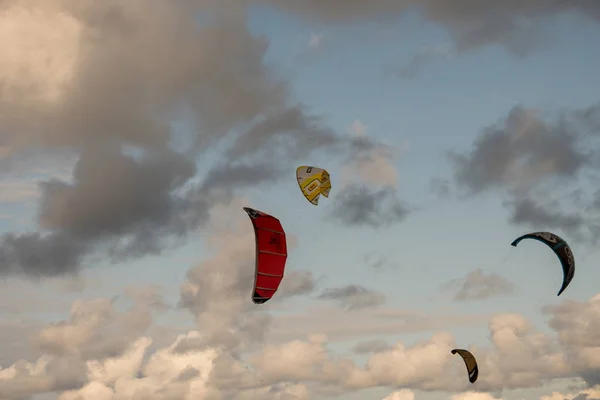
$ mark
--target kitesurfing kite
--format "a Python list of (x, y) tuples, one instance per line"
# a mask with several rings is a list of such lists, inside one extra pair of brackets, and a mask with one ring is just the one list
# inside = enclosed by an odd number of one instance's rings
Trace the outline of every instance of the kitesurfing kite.
[(309, 166), (299, 166), (296, 171), (296, 175), (299, 186), (306, 199), (314, 205), (318, 205), (318, 201), (321, 195), (328, 197), (331, 189), (331, 185), (329, 173), (325, 170), (320, 168)]
[(469, 382), (473, 383), (477, 380), (478, 376), (478, 366), (475, 357), (469, 351), (462, 349), (453, 349), (450, 353), (454, 354), (458, 353), (462, 357), (468, 372)]
[(526, 239), (535, 239), (549, 246), (559, 258), (563, 271), (563, 283), (557, 295), (558, 297), (564, 291), (574, 277), (575, 267), (574, 257), (570, 247), (561, 237), (549, 232), (535, 232), (526, 234), (514, 240), (511, 244), (512, 246), (516, 247), (521, 240)]
[(279, 220), (273, 216), (251, 208), (244, 207), (254, 227), (256, 243), (256, 258), (254, 287), (252, 299), (255, 304), (262, 304), (270, 300), (277, 290), (284, 276), (284, 271), (287, 258), (287, 246), (285, 233)]

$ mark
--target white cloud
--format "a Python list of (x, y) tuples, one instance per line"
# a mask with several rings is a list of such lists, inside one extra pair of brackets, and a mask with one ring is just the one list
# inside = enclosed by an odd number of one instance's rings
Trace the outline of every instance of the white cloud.
[[(56, 104), (73, 75), (78, 60), (79, 46), (83, 31), (82, 27), (78, 20), (68, 13), (58, 12), (57, 1), (37, 2), (36, 7), (28, 7), (21, 2), (12, 2), (0, 14), (0, 35), (3, 39), (2, 58), (0, 65), (0, 83), (5, 84), (3, 89), (12, 92), (11, 97), (15, 97), (42, 108), (45, 104)], [(52, 26), (53, 30), (48, 30), (47, 26)]]
[[(355, 157), (348, 162), (342, 169), (340, 181), (341, 187), (362, 182), (376, 187), (385, 186), (396, 188), (398, 179), (398, 172), (396, 164), (400, 155), (408, 149), (407, 143), (399, 146), (380, 145), (373, 147), (370, 151)], [(351, 126), (351, 130), (354, 136), (361, 137), (367, 137), (368, 127), (359, 120), (355, 120)]]
[(488, 393), (480, 392), (469, 391), (469, 392), (462, 393), (455, 395), (451, 396), (451, 400), (502, 400), (501, 398), (497, 398), (494, 396)]
[(404, 390), (396, 391), (394, 392), (384, 398), (383, 400), (415, 400), (415, 396), (413, 392), (409, 390), (403, 389)]
[[(0, 395), (9, 398), (53, 391), (61, 392), (60, 400), (104, 398), (114, 400), (142, 396), (146, 399), (196, 399), (231, 398), (306, 399), (335, 390), (340, 393), (375, 387), (402, 387), (406, 389), (389, 395), (388, 399), (409, 399), (414, 389), (459, 392), (470, 388), (464, 367), (449, 351), (458, 345), (450, 333), (439, 332), (410, 346), (400, 342), (373, 350), (362, 367), (349, 357), (335, 355), (329, 350), (329, 337), (319, 331), (326, 325), (312, 325), (312, 333), (302, 340), (300, 331), (296, 331), (295, 338), (278, 343), (264, 340), (266, 332), (279, 330), (255, 307), (244, 307), (250, 303), (246, 292), (228, 292), (240, 301), (213, 304), (210, 297), (203, 299), (204, 308), (196, 302), (198, 329), (180, 336), (168, 346), (151, 350), (152, 339), (121, 316), (131, 317), (133, 309), (142, 314), (158, 311), (152, 296), (136, 296), (138, 304), (121, 313), (110, 298), (74, 303), (70, 321), (43, 329), (39, 336), (46, 353), (35, 362), (20, 361), (0, 371)], [(566, 357), (561, 344), (576, 345), (565, 338), (554, 338), (536, 331), (524, 317), (517, 314), (501, 314), (493, 317), (489, 324), (492, 346), (488, 348), (469, 347), (477, 358), (480, 366), (479, 390), (496, 390), (539, 386), (545, 380), (570, 376), (576, 371), (582, 372), (582, 366)], [(420, 323), (418, 314), (379, 309), (380, 317), (394, 320), (404, 314), (408, 325)], [(594, 298), (583, 304), (571, 302), (562, 305), (576, 309), (572, 318), (580, 318), (597, 306), (598, 299)], [(494, 400), (495, 396), (482, 392), (464, 392), (453, 396), (451, 400)], [(127, 346), (91, 345), (100, 338), (94, 332), (113, 333), (117, 336), (102, 337), (101, 343), (111, 343), (118, 338), (126, 337)], [(221, 278), (207, 264), (203, 264), (206, 280), (215, 284)], [(386, 331), (376, 326), (359, 334), (357, 338)], [(560, 319), (564, 309), (552, 309), (555, 321)], [(250, 323), (247, 318), (256, 318), (261, 324), (260, 328)], [(300, 319), (298, 326), (307, 324)]]

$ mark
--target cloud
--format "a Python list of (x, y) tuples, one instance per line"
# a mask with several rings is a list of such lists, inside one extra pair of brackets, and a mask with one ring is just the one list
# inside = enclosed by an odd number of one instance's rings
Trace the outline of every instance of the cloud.
[[(381, 186), (389, 186), (394, 188), (397, 186), (398, 174), (396, 163), (400, 155), (408, 149), (408, 144), (397, 146), (378, 144), (358, 152), (351, 154), (342, 170), (341, 177), (341, 186), (344, 187), (350, 184), (365, 183), (372, 187)], [(367, 128), (360, 120), (356, 120), (352, 125), (353, 136), (358, 143), (369, 140), (367, 136)]]
[(591, 387), (600, 384), (600, 353), (596, 344), (600, 338), (596, 328), (598, 324), (596, 319), (600, 312), (600, 296), (596, 295), (585, 302), (568, 301), (556, 306), (545, 306), (543, 312), (551, 316), (548, 325), (558, 333), (559, 341), (565, 349), (566, 354), (574, 369)]
[(364, 256), (363, 260), (367, 265), (367, 267), (371, 268), (376, 271), (382, 271), (388, 269), (397, 269), (397, 264), (391, 262), (388, 258), (381, 255), (376, 252), (369, 252)]
[(290, 297), (311, 293), (315, 289), (316, 283), (311, 272), (309, 271), (293, 271), (286, 273), (285, 278), (282, 282), (278, 291), (281, 296)]
[(381, 352), (389, 349), (389, 344), (384, 340), (368, 340), (370, 341), (359, 342), (353, 347), (353, 351), (358, 354), (372, 353)]
[(142, 296), (136, 296), (134, 291), (134, 304), (129, 310), (123, 313), (115, 310), (114, 299), (103, 298), (87, 301), (76, 300), (71, 309), (71, 315), (68, 321), (50, 325), (40, 331), (35, 340), (36, 345), (47, 354), (69, 357), (75, 356), (85, 360), (113, 356), (120, 354), (137, 338), (148, 330), (152, 322), (151, 309), (158, 304), (163, 304), (162, 299), (153, 290)]
[(399, 197), (397, 188), (398, 172), (395, 164), (400, 154), (406, 151), (407, 145), (395, 146), (380, 144), (369, 144), (369, 139), (366, 135), (367, 127), (357, 119), (352, 126), (356, 143), (356, 151), (351, 153), (342, 169), (340, 181), (337, 187), (339, 192), (334, 201), (334, 206), (329, 214), (328, 218), (348, 226), (370, 226), (374, 228), (392, 225), (403, 220), (409, 212), (408, 206)]
[(521, 198), (507, 204), (511, 208), (510, 222), (520, 225), (533, 226), (543, 226), (549, 229), (560, 229), (569, 232), (575, 232), (583, 226), (585, 222), (583, 216), (573, 212), (569, 213), (564, 211), (559, 208), (554, 208), (550, 206), (546, 206), (539, 204), (528, 198)]
[(494, 396), (488, 393), (471, 391), (451, 396), (451, 400), (501, 400), (501, 398), (497, 398)]
[[(4, 42), (0, 72), (0, 140), (4, 154), (14, 166), (41, 157), (68, 156), (77, 160), (71, 178), (45, 178), (41, 183), (37, 232), (4, 234), (0, 243), (1, 274), (36, 278), (77, 273), (83, 263), (106, 254), (112, 263), (161, 252), (166, 248), (180, 244), (188, 234), (204, 227), (211, 207), (220, 202), (228, 202), (236, 189), (275, 183), (286, 176), (283, 166), (318, 149), (339, 157), (359, 155), (376, 145), (376, 140), (351, 138), (336, 134), (302, 104), (292, 102), (288, 83), (264, 63), (269, 41), (250, 33), (239, 7), (223, 8), (197, 2), (162, 3), (149, 10), (144, 1), (111, 0), (101, 3), (50, 0), (40, 6), (16, 0), (6, 0), (0, 14)], [(196, 166), (215, 157), (218, 161), (200, 171)], [(208, 17), (200, 25), (195, 18), (200, 11)], [(49, 24), (55, 27), (51, 35), (45, 30)], [(131, 52), (132, 48), (153, 50)]]
[[(271, 340), (281, 341), (290, 340), (317, 332), (326, 334), (330, 342), (355, 340), (360, 341), (367, 337), (375, 335), (395, 335), (422, 332), (432, 332), (454, 326), (475, 326), (483, 324), (489, 319), (489, 315), (464, 315), (456, 313), (441, 313), (423, 314), (408, 310), (386, 308), (381, 306), (375, 308), (371, 307), (352, 310), (353, 318), (349, 320), (347, 309), (321, 304), (301, 312), (288, 314), (273, 321)], [(357, 325), (357, 320), (363, 321)]]
[(348, 286), (337, 288), (326, 289), (318, 298), (324, 300), (333, 300), (339, 302), (340, 306), (349, 310), (354, 310), (381, 305), (385, 302), (385, 295), (374, 290), (357, 285), (348, 285)]
[(454, 279), (442, 286), (449, 290), (458, 290), (454, 296), (454, 301), (475, 300), (481, 300), (496, 296), (499, 296), (514, 293), (514, 285), (504, 277), (494, 273), (487, 274), (481, 269), (477, 269), (467, 274), (463, 279)]
[(589, 241), (590, 235), (584, 230), (597, 231), (598, 221), (592, 214), (585, 217), (580, 213), (584, 210), (593, 210), (593, 200), (587, 200), (579, 194), (587, 204), (575, 207), (569, 191), (585, 177), (584, 172), (597, 171), (596, 153), (590, 143), (593, 132), (593, 116), (597, 105), (585, 109), (558, 112), (556, 121), (542, 118), (541, 112), (517, 106), (499, 123), (484, 128), (473, 144), (473, 149), (468, 153), (449, 152), (454, 174), (453, 180), (456, 187), (468, 195), (474, 195), (486, 192), (504, 193), (507, 197), (504, 202), (510, 213), (510, 222), (537, 228), (562, 230), (577, 238)]
[[(198, 329), (177, 337), (172, 344), (150, 351), (152, 340), (142, 332), (129, 337), (129, 345), (114, 353), (96, 352), (95, 358), (86, 359), (91, 340), (69, 340), (81, 337), (81, 323), (69, 322), (63, 334), (47, 336), (61, 351), (52, 350), (33, 362), (22, 360), (0, 371), (0, 395), (9, 398), (58, 391), (60, 400), (105, 398), (110, 399), (143, 397), (148, 399), (229, 398), (251, 399), (258, 397), (267, 399), (312, 398), (329, 393), (343, 394), (369, 388), (400, 387), (406, 388), (389, 396), (409, 396), (413, 390), (460, 392), (453, 399), (495, 399), (487, 391), (535, 387), (548, 380), (583, 375), (594, 371), (594, 329), (586, 324), (594, 320), (599, 298), (595, 296), (584, 303), (570, 301), (545, 309), (551, 316), (550, 327), (559, 334), (555, 337), (536, 331), (527, 319), (517, 314), (497, 314), (489, 322), (491, 347), (470, 348), (484, 371), (477, 383), (479, 392), (464, 392), (470, 388), (463, 366), (449, 352), (457, 345), (451, 334), (440, 332), (409, 346), (399, 342), (385, 348), (375, 341), (361, 343), (370, 353), (364, 366), (357, 365), (351, 358), (332, 354), (328, 348), (328, 336), (315, 331), (304, 339), (298, 338), (278, 343), (254, 337), (262, 345), (250, 347), (231, 346), (233, 336), (249, 338), (253, 336), (240, 326), (261, 312), (250, 306), (243, 312), (244, 305), (236, 302), (222, 303), (223, 298), (213, 303), (210, 297), (206, 297), (207, 306), (197, 315)], [(95, 326), (106, 317), (111, 303), (109, 298), (90, 301), (85, 309), (79, 302), (73, 315), (89, 316), (86, 323)], [(214, 271), (205, 278), (215, 285), (220, 281)], [(225, 341), (211, 333), (223, 333), (233, 328)], [(245, 298), (245, 304), (251, 303), (241, 291), (233, 297)], [(183, 342), (205, 344), (197, 347), (183, 346)], [(379, 310), (380, 314), (395, 319), (391, 312)], [(128, 326), (123, 318), (114, 328)], [(274, 327), (267, 321), (263, 328), (268, 330)], [(138, 306), (150, 307), (152, 300)], [(221, 315), (233, 310), (235, 315)]]
[(554, 392), (550, 395), (541, 397), (540, 400), (592, 400), (600, 398), (600, 388), (598, 387), (591, 388), (582, 390), (577, 393), (571, 393), (565, 394), (557, 392)]
[(455, 57), (454, 49), (450, 46), (444, 45), (446, 46), (438, 46), (425, 48), (420, 51), (409, 60), (410, 61), (396, 71), (396, 75), (401, 78), (414, 78), (423, 67), (431, 63), (438, 61), (451, 59)]
[(573, 13), (595, 22), (600, 22), (600, 6), (594, 2), (574, 2), (570, 1), (552, 2), (534, 0), (526, 3), (515, 0), (501, 3), (474, 3), (458, 1), (435, 0), (431, 1), (408, 0), (392, 2), (386, 0), (366, 1), (359, 0), (348, 2), (333, 0), (325, 2), (313, 1), (298, 3), (291, 0), (278, 1), (272, 0), (262, 0), (261, 3), (269, 4), (291, 13), (330, 24), (360, 23), (366, 21), (390, 21), (410, 11), (417, 11), (421, 16), (445, 29), (454, 40), (454, 49), (458, 52), (464, 52), (495, 44), (501, 45), (513, 55), (521, 57), (546, 44), (552, 39), (551, 32), (543, 22), (551, 22), (552, 17), (562, 14)]
[(383, 400), (414, 400), (415, 398), (414, 392), (410, 391), (412, 390), (402, 389), (404, 390), (396, 391), (394, 392), (384, 398)]
[(335, 207), (330, 214), (330, 218), (348, 226), (368, 226), (374, 228), (378, 228), (388, 226), (401, 221), (408, 215), (410, 211), (403, 201), (397, 198), (395, 190), (389, 187), (377, 190), (373, 190), (363, 185), (350, 185), (341, 190), (334, 203)]
[[(371, 388), (457, 392), (469, 389), (462, 364), (449, 354), (457, 341), (444, 328), (482, 323), (483, 316), (441, 314), (423, 315), (408, 311), (360, 307), (381, 304), (382, 295), (356, 285), (324, 292), (346, 308), (338, 311), (320, 303), (318, 312), (284, 316), (272, 312), (278, 302), (256, 307), (250, 300), (255, 252), (252, 228), (240, 207), (249, 201), (237, 199), (235, 189), (274, 182), (282, 177), (281, 163), (322, 149), (346, 161), (386, 155), (382, 144), (364, 137), (338, 136), (304, 106), (291, 101), (289, 85), (263, 62), (269, 41), (249, 33), (236, 0), (217, 10), (205, 2), (157, 2), (150, 9), (143, 0), (102, 2), (57, 0), (33, 3), (14, 0), (4, 0), (0, 16), (0, 35), (6, 39), (0, 69), (0, 153), (20, 162), (38, 152), (54, 156), (73, 155), (78, 160), (71, 177), (46, 179), (42, 182), (37, 232), (5, 235), (0, 254), (4, 275), (53, 276), (77, 272), (86, 259), (105, 254), (115, 261), (161, 251), (207, 223), (221, 227), (219, 236), (210, 236), (206, 243), (215, 253), (190, 269), (180, 289), (180, 306), (197, 325), (164, 347), (152, 328), (158, 312), (169, 310), (157, 288), (131, 289), (123, 296), (76, 300), (67, 318), (37, 330), (32, 347), (43, 354), (26, 355), (0, 369), (0, 397), (11, 399), (56, 393), (60, 400), (174, 399), (305, 400), (331, 394), (341, 395)], [(561, 303), (566, 309), (549, 309), (554, 336), (536, 331), (528, 320), (517, 314), (494, 315), (489, 324), (491, 346), (473, 349), (485, 371), (477, 385), (484, 390), (533, 387), (551, 379), (580, 376), (592, 382), (598, 371), (593, 333), (586, 328), (596, 319), (597, 297), (585, 303)], [(409, 345), (401, 341), (370, 352), (364, 365), (329, 350), (330, 340), (368, 340), (370, 335), (432, 331), (427, 339)], [(456, 5), (432, 2), (420, 6), (458, 33), (467, 26), (500, 29), (502, 24), (479, 24), (481, 15), (506, 16), (508, 8), (490, 13), (480, 5), (467, 15)], [(297, 272), (282, 284), (279, 299), (313, 292), (315, 282), (308, 272)], [(341, 2), (280, 2), (275, 5), (306, 14), (336, 15)], [(377, 3), (344, 1), (345, 18), (370, 16)], [(401, 217), (406, 213), (392, 201), (383, 218)], [(406, 4), (388, 2), (376, 12), (403, 11)], [(545, 4), (513, 5), (539, 14)], [(370, 214), (366, 224), (379, 225), (384, 219)], [(200, 165), (214, 158), (222, 160), (204, 169)], [(360, 324), (346, 318), (349, 307)], [(35, 328), (19, 328), (21, 337)], [(12, 342), (16, 333), (1, 332)], [(198, 11), (208, 18), (198, 24)], [(185, 121), (172, 129), (173, 119)], [(592, 5), (583, 5), (592, 16)], [(273, 165), (263, 163), (268, 155)]]
[(548, 125), (538, 118), (535, 111), (515, 106), (502, 123), (485, 128), (475, 142), (472, 151), (467, 155), (452, 152), (450, 156), (455, 168), (455, 182), (475, 194), (494, 187), (506, 187), (514, 190), (526, 187), (547, 178), (556, 177), (573, 178), (591, 160), (589, 154), (578, 148), (578, 135), (566, 124)]

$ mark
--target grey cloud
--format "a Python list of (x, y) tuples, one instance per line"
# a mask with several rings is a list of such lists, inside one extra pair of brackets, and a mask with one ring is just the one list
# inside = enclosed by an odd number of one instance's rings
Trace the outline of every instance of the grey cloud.
[(193, 163), (177, 154), (164, 152), (145, 155), (138, 161), (124, 155), (118, 149), (110, 148), (103, 151), (99, 149), (83, 153), (74, 170), (75, 183), (71, 185), (60, 181), (46, 182), (42, 184), (43, 194), (40, 207), (40, 225), (46, 229), (62, 231), (83, 239), (100, 237), (108, 235), (130, 233), (146, 225), (154, 226), (167, 225), (177, 204), (170, 194), (194, 175), (195, 167)]
[(600, 135), (600, 103), (598, 103), (574, 112), (573, 113), (573, 121), (577, 123), (580, 128), (586, 133), (592, 135)]
[(51, 359), (42, 371), (32, 371), (30, 366), (25, 360), (21, 360), (15, 363), (15, 375), (12, 379), (4, 381), (0, 385), (0, 398), (26, 400), (33, 394), (74, 389), (84, 384), (87, 380), (85, 364), (72, 359)]
[(598, 368), (596, 348), (600, 337), (600, 323), (598, 317), (598, 294), (586, 302), (572, 301), (566, 301), (558, 305), (544, 306), (541, 311), (550, 317), (548, 324), (550, 328), (557, 332), (559, 342), (564, 349), (565, 355), (570, 362), (577, 375), (584, 379), (590, 388), (600, 384), (600, 368)]
[[(588, 394), (584, 393), (574, 396), (572, 400), (600, 400), (600, 398), (596, 397), (597, 396), (592, 397)], [(567, 400), (566, 398), (565, 400)]]
[(568, 214), (564, 212), (559, 208), (554, 209), (541, 205), (530, 199), (526, 198), (521, 198), (509, 203), (511, 210), (510, 222), (517, 224), (521, 224), (531, 226), (541, 226), (550, 229), (558, 229), (575, 234), (582, 226), (584, 222), (583, 217), (575, 213)]
[(495, 187), (508, 187), (535, 183), (547, 177), (574, 177), (586, 165), (590, 162), (590, 156), (578, 147), (578, 136), (568, 124), (562, 123), (554, 125), (547, 124), (536, 116), (534, 112), (521, 107), (514, 107), (502, 123), (484, 129), (481, 134), (475, 141), (473, 150), (467, 155), (451, 152), (450, 156), (455, 168), (455, 183), (475, 193)]
[(201, 375), (201, 373), (198, 369), (191, 366), (189, 366), (180, 372), (177, 378), (177, 380), (185, 382), (197, 376)]
[(350, 285), (343, 287), (326, 289), (318, 298), (322, 300), (333, 300), (338, 302), (342, 308), (350, 310), (356, 310), (365, 308), (378, 306), (385, 303), (386, 297), (385, 295), (377, 291), (358, 285)]
[(378, 340), (374, 340), (359, 342), (353, 347), (353, 351), (358, 354), (362, 354), (383, 352), (389, 349), (390, 347), (387, 341), (380, 339)]
[(556, 15), (573, 12), (597, 22), (600, 21), (600, 6), (596, 2), (587, 0), (573, 1), (557, 1), (535, 0), (524, 2), (517, 0), (509, 0), (501, 2), (474, 2), (463, 0), (434, 0), (430, 1), (412, 0), (391, 1), (387, 0), (357, 0), (349, 1), (339, 0), (294, 2), (294, 0), (262, 0), (261, 3), (270, 4), (287, 11), (324, 22), (335, 23), (362, 22), (366, 20), (391, 21), (409, 11), (417, 11), (424, 17), (446, 29), (454, 39), (456, 51), (466, 51), (492, 44), (500, 44), (516, 56), (524, 56), (537, 47), (548, 42), (552, 31), (544, 31), (543, 22)]
[(152, 322), (152, 316), (153, 302), (148, 303), (146, 299), (135, 296), (133, 306), (121, 313), (114, 305), (115, 299), (104, 298), (87, 301), (77, 301), (72, 309), (69, 320), (50, 325), (40, 331), (35, 339), (35, 343), (43, 353), (66, 357), (75, 357), (82, 360), (101, 359), (108, 357), (116, 357), (122, 354), (132, 342), (146, 332)]
[[(597, 152), (585, 141), (592, 137), (597, 105), (585, 109), (559, 112), (555, 123), (544, 120), (536, 112), (519, 107), (513, 108), (505, 119), (499, 123), (484, 129), (474, 142), (473, 150), (466, 154), (451, 152), (450, 157), (454, 167), (454, 183), (467, 194), (475, 194), (496, 189), (509, 197), (503, 202), (510, 211), (510, 222), (530, 226), (536, 229), (560, 229), (578, 238), (587, 236), (585, 229), (597, 231), (598, 221), (593, 215), (581, 215), (582, 210), (590, 211), (594, 209), (593, 201), (586, 205), (583, 193), (568, 194), (573, 184), (586, 177), (584, 173), (598, 171)], [(569, 199), (559, 202), (557, 197), (565, 197), (565, 190)], [(559, 184), (564, 190), (556, 190)]]
[(227, 152), (228, 157), (233, 159), (249, 155), (260, 157), (269, 156), (278, 159), (289, 155), (295, 157), (304, 154), (307, 150), (332, 145), (339, 141), (335, 133), (329, 129), (325, 128), (317, 117), (307, 115), (302, 105), (283, 109), (279, 109), (267, 114), (263, 120), (257, 123), (237, 139), (233, 146)]
[(394, 74), (401, 78), (414, 78), (422, 68), (429, 64), (437, 61), (448, 60), (455, 56), (453, 49), (446, 46), (439, 46), (424, 49), (416, 54), (405, 64), (400, 67)]
[[(193, 315), (204, 334), (200, 339), (191, 338), (181, 342), (177, 350), (179, 352), (191, 349), (205, 348), (210, 346), (224, 349), (234, 354), (243, 349), (262, 340), (272, 317), (259, 311), (250, 299), (254, 277), (255, 249), (252, 229), (242, 212), (231, 217), (244, 223), (244, 230), (237, 229), (233, 232), (220, 234), (228, 245), (219, 248), (219, 252), (212, 258), (205, 260), (188, 271), (186, 282), (181, 288), (179, 307), (186, 309)], [(227, 277), (223, 279), (223, 273), (226, 269)]]
[[(32, 151), (48, 156), (66, 151), (80, 155), (73, 174), (74, 183), (56, 180), (41, 183), (42, 195), (39, 206), (39, 233), (7, 233), (0, 244), (0, 274), (42, 277), (76, 273), (83, 262), (98, 256), (118, 262), (150, 254), (158, 254), (167, 246), (181, 243), (189, 232), (202, 228), (212, 205), (229, 202), (236, 188), (272, 183), (285, 176), (290, 161), (319, 149), (346, 157), (375, 145), (368, 140), (357, 140), (337, 135), (302, 105), (290, 102), (288, 84), (264, 63), (264, 58), (269, 46), (268, 39), (251, 35), (240, 8), (221, 8), (199, 26), (193, 15), (205, 7), (194, 2), (161, 3), (150, 10), (139, 0), (122, 8), (117, 0), (82, 5), (67, 1), (60, 10), (50, 3), (47, 10), (49, 17), (66, 17), (91, 35), (72, 37), (79, 43), (78, 62), (60, 58), (64, 49), (58, 48), (50, 55), (70, 68), (71, 79), (62, 86), (52, 103), (40, 104), (56, 77), (34, 76), (42, 82), (14, 79), (10, 87), (0, 85), (0, 143), (10, 149), (10, 158), (31, 157)], [(204, 182), (196, 183), (196, 161), (215, 154), (220, 161), (206, 173)], [(27, 53), (13, 48), (17, 63), (32, 64)], [(142, 156), (125, 155), (124, 147), (131, 148)], [(183, 121), (177, 129), (171, 127), (174, 117)], [(66, 29), (67, 41), (70, 27), (57, 22), (57, 29)], [(149, 48), (153, 51), (131, 52), (131, 48)], [(0, 68), (0, 82), (9, 73)], [(15, 14), (15, 26), (19, 26), (19, 15)], [(42, 32), (47, 23), (40, 21)]]
[(292, 297), (310, 293), (315, 290), (316, 283), (311, 271), (292, 271), (287, 273), (278, 291), (279, 297)]
[(464, 278), (451, 280), (443, 286), (449, 290), (458, 290), (454, 296), (454, 301), (475, 300), (481, 300), (496, 296), (511, 294), (515, 291), (513, 284), (505, 278), (495, 273), (486, 274), (482, 269), (476, 269), (465, 276)]
[(3, 368), (16, 362), (21, 359), (33, 359), (40, 356), (39, 349), (30, 346), (27, 339), (35, 335), (41, 329), (41, 324), (21, 322), (11, 322), (6, 320), (9, 318), (3, 317), (4, 322), (0, 326), (0, 340), (10, 345), (3, 346), (0, 353), (0, 364)]
[(278, 166), (274, 164), (259, 164), (255, 165), (249, 164), (230, 165), (230, 164), (217, 166), (209, 171), (203, 182), (201, 190), (206, 191), (217, 189), (251, 186), (255, 186), (262, 183), (275, 181), (282, 175), (282, 171), (278, 169)]
[[(188, 200), (172, 195), (174, 191), (194, 175), (195, 169), (193, 163), (172, 152), (151, 153), (136, 161), (113, 147), (84, 152), (74, 168), (74, 184), (56, 180), (41, 182), (42, 194), (40, 202), (39, 225), (49, 233), (10, 234), (5, 235), (0, 248), (1, 273), (32, 276), (53, 276), (75, 272), (85, 257), (100, 245), (110, 245), (113, 261), (128, 257), (160, 252), (164, 236), (181, 235), (198, 226), (206, 217), (205, 209), (200, 207), (186, 208)], [(129, 239), (125, 243), (118, 239)]]
[(2, 247), (0, 247), (0, 274), (5, 275), (24, 275), (38, 277), (58, 276), (76, 272), (86, 251), (86, 244), (81, 242), (77, 239), (64, 234), (47, 234), (33, 233), (31, 234), (5, 234), (2, 239)]
[(126, 288), (125, 292), (127, 296), (133, 300), (135, 304), (146, 307), (149, 309), (157, 311), (166, 311), (172, 307), (166, 302), (159, 290), (159, 286), (154, 286), (138, 287), (134, 287)]
[(387, 187), (376, 190), (371, 189), (363, 185), (350, 185), (341, 190), (335, 201), (335, 206), (329, 216), (333, 220), (349, 226), (369, 226), (373, 228), (385, 227), (402, 221), (410, 211), (404, 203), (397, 197), (397, 193), (393, 188)]

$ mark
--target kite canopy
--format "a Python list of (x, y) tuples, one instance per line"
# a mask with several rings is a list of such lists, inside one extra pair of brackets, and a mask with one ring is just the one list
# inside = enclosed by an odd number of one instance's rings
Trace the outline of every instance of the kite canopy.
[(296, 171), (296, 175), (299, 186), (306, 199), (314, 205), (318, 205), (318, 202), (321, 195), (328, 197), (331, 189), (331, 185), (329, 173), (325, 170), (320, 168), (309, 166), (299, 166)]
[(287, 258), (287, 246), (285, 233), (279, 220), (273, 216), (251, 208), (243, 207), (244, 211), (246, 211), (251, 220), (255, 231), (256, 245), (256, 258), (254, 287), (252, 299), (255, 304), (262, 304), (270, 300), (277, 290), (284, 276), (285, 265)]
[(574, 277), (575, 267), (574, 257), (570, 247), (561, 237), (550, 232), (535, 232), (526, 234), (514, 240), (511, 244), (512, 246), (516, 247), (521, 240), (526, 239), (535, 239), (549, 246), (559, 258), (563, 271), (563, 283), (557, 295), (558, 297), (564, 291)]
[(453, 349), (450, 353), (454, 354), (458, 353), (462, 357), (464, 362), (467, 369), (469, 381), (473, 383), (477, 380), (478, 376), (478, 366), (475, 357), (469, 351), (462, 349)]

